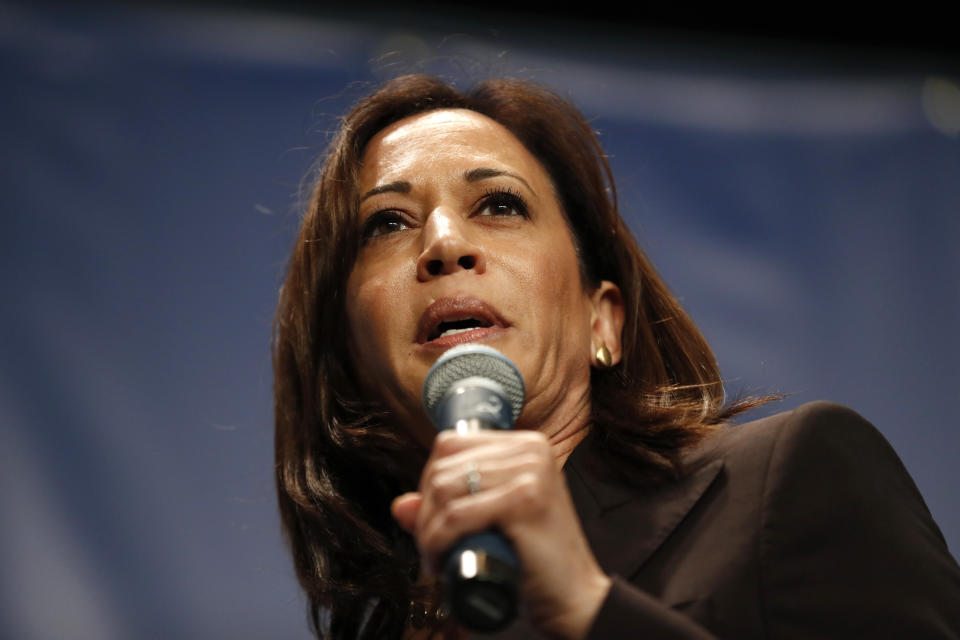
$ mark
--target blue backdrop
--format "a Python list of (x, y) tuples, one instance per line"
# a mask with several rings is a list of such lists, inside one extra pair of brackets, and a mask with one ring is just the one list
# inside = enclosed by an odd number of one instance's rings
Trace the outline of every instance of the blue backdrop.
[(618, 179), (623, 213), (665, 277), (711, 341), (733, 392), (741, 389), (792, 393), (767, 413), (826, 398), (852, 406), (877, 425), (900, 453), (956, 554), (960, 546), (957, 398), (960, 312), (960, 137), (959, 76), (943, 76), (921, 62), (886, 65), (866, 57), (828, 66), (800, 54), (697, 47), (696, 43), (645, 36), (526, 31), (506, 25), (497, 33), (451, 23), (431, 29), (266, 13), (105, 7), (97, 10), (0, 5), (0, 117), (4, 232), (0, 236), (4, 309), (0, 324), (0, 636), (15, 638), (307, 638), (304, 605), (283, 545), (273, 498), (269, 339), (272, 311), (297, 222), (296, 196), (302, 179), (347, 104), (378, 80), (407, 71), (430, 70), (455, 77), (462, 84), (487, 75), (515, 75), (548, 83), (575, 102), (600, 130)]

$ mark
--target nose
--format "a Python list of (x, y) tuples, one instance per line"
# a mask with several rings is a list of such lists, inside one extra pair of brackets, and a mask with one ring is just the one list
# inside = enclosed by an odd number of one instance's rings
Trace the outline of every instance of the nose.
[(468, 236), (469, 221), (455, 211), (445, 207), (437, 207), (428, 217), (423, 229), (423, 250), (418, 259), (417, 266), (418, 279), (425, 281), (439, 276), (452, 274), (462, 270), (471, 270), (480, 275), (485, 269), (485, 259), (482, 251)]

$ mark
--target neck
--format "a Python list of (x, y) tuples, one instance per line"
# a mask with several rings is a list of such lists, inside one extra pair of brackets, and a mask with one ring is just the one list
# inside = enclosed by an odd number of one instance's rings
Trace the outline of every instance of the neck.
[(581, 427), (557, 438), (550, 438), (551, 449), (558, 466), (562, 468), (571, 453), (589, 433), (589, 424), (583, 424)]
[(562, 467), (571, 453), (589, 433), (591, 408), (588, 389), (584, 392), (568, 395), (565, 402), (554, 410), (552, 419), (546, 421), (537, 429), (547, 436), (553, 455), (558, 467)]

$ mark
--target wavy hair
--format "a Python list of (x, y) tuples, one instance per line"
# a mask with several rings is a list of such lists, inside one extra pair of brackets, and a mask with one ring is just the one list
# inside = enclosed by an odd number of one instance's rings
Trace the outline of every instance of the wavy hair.
[(274, 321), (275, 473), (280, 514), (299, 580), (307, 595), (312, 627), (319, 638), (398, 638), (412, 621), (411, 612), (432, 604), (436, 595), (416, 585), (419, 561), (413, 541), (392, 519), (388, 505), (398, 493), (415, 489), (427, 452), (390, 424), (390, 414), (359, 387), (347, 351), (345, 288), (359, 247), (357, 178), (364, 149), (375, 134), (400, 119), (434, 109), (461, 108), (481, 113), (505, 126), (547, 170), (574, 238), (584, 283), (591, 287), (606, 279), (619, 285), (625, 307), (621, 362), (616, 367), (591, 372), (591, 445), (594, 464), (632, 484), (649, 486), (679, 475), (681, 454), (714, 426), (766, 399), (748, 399), (726, 404), (718, 365), (705, 339), (660, 278), (619, 215), (612, 173), (598, 138), (583, 115), (565, 99), (546, 89), (521, 80), (492, 78), (463, 93), (437, 78), (415, 75), (396, 78), (356, 104), (343, 119), (322, 164), (292, 252)]

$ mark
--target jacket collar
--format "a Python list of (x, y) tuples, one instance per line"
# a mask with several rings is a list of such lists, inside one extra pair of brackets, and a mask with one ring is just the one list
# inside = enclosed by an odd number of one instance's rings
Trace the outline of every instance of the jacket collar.
[(724, 465), (720, 458), (695, 467), (678, 480), (643, 491), (600, 477), (589, 463), (589, 438), (573, 451), (565, 464), (564, 470), (572, 499), (587, 539), (601, 568), (608, 574), (617, 574), (628, 579), (635, 574), (684, 518), (715, 479)]

